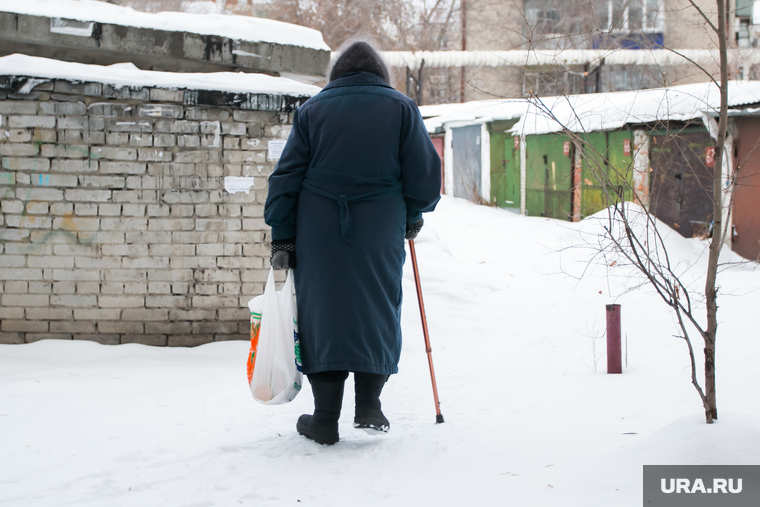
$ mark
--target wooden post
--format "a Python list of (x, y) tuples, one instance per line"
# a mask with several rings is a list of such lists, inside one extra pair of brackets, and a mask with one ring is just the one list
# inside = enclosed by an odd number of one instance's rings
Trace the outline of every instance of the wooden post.
[(646, 130), (639, 129), (634, 131), (633, 148), (633, 176), (634, 196), (636, 201), (645, 209), (649, 211), (650, 195), (649, 197), (650, 181), (649, 136)]
[(577, 142), (573, 142), (572, 147), (573, 158), (572, 173), (572, 222), (579, 222), (581, 218), (582, 197), (581, 192), (582, 158), (583, 149), (581, 144)]

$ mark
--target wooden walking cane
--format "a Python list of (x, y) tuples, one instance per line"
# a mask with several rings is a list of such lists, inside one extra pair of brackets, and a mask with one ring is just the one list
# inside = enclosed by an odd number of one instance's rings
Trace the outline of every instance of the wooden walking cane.
[(444, 419), (441, 413), (436, 381), (432, 358), (432, 354), (425, 312), (418, 268), (415, 249), (414, 240), (410, 239), (409, 244), (419, 304), (426, 349), (431, 377), (434, 398), (436, 409), (436, 423), (443, 423)]

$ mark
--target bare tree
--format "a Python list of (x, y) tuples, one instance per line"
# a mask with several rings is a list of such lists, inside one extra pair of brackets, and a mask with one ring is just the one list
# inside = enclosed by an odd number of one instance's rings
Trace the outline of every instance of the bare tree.
[(345, 41), (359, 36), (368, 37), (378, 42), (385, 43), (387, 38), (385, 26), (388, 21), (391, 10), (401, 10), (402, 17), (404, 5), (394, 0), (387, 2), (374, 2), (370, 0), (274, 0), (269, 6), (268, 17), (282, 21), (309, 27), (321, 31), (326, 43), (333, 49), (337, 49)]
[(719, 42), (720, 66), (720, 105), (719, 122), (713, 176), (713, 235), (711, 242), (705, 289), (705, 296), (707, 300), (707, 328), (702, 334), (705, 344), (704, 352), (705, 360), (705, 402), (706, 422), (711, 423), (718, 417), (717, 408), (715, 378), (715, 348), (718, 324), (717, 317), (717, 272), (720, 252), (726, 232), (723, 226), (723, 215), (724, 217), (722, 174), (728, 121), (728, 101), (727, 12), (725, 0), (716, 0), (718, 13), (718, 23), (716, 27), (707, 15), (701, 11), (694, 1), (690, 0), (694, 8), (698, 10), (705, 21), (716, 34)]
[[(268, 8), (267, 17), (316, 29), (322, 32), (325, 42), (336, 52), (345, 42), (360, 38), (373, 42), (383, 50), (448, 50), (457, 38), (459, 5), (459, 0), (423, 0), (416, 2), (405, 0), (385, 0), (381, 2), (373, 0), (273, 0)], [(428, 103), (452, 102), (457, 85), (450, 69), (435, 69), (425, 73), (423, 77)], [(406, 73), (395, 70), (392, 77), (396, 89), (405, 90)]]
[[(693, 0), (688, 0), (687, 7), (700, 21), (718, 47), (719, 75), (692, 62), (691, 68), (702, 73), (702, 79), (713, 82), (720, 89), (720, 106), (717, 120), (705, 118), (715, 143), (714, 167), (705, 188), (709, 190), (712, 203), (712, 223), (704, 288), (700, 290), (684, 280), (684, 272), (672, 262), (659, 228), (661, 224), (644, 201), (640, 207), (625, 204), (626, 196), (636, 195), (636, 190), (625, 171), (619, 169), (589, 141), (589, 134), (565, 127), (564, 132), (586, 159), (602, 189), (608, 210), (604, 237), (597, 243), (595, 256), (609, 266), (632, 268), (641, 275), (641, 283), (649, 285), (674, 312), (680, 332), (678, 336), (686, 342), (691, 366), (691, 381), (700, 397), (708, 424), (717, 419), (715, 356), (718, 325), (717, 312), (719, 256), (728, 230), (726, 220), (730, 213), (730, 202), (724, 202), (724, 192), (732, 190), (724, 185), (723, 172), (727, 168), (725, 148), (728, 128), (728, 13), (725, 0), (715, 0), (715, 12), (707, 12), (708, 7)], [(528, 47), (558, 50), (588, 48), (591, 44), (611, 49), (635, 44), (644, 49), (668, 49), (658, 37), (634, 36), (628, 28), (632, 22), (633, 0), (593, 0), (584, 6), (594, 15), (579, 18), (576, 9), (567, 8), (569, 3), (580, 5), (570, 0), (526, 0), (524, 36)], [(582, 68), (533, 69), (535, 87), (529, 88), (532, 103), (545, 115), (561, 123), (552, 110), (539, 96), (548, 91), (560, 94), (603, 90), (588, 89), (589, 66)], [(699, 335), (703, 343), (704, 383), (699, 382), (693, 334)], [(659, 21), (647, 13), (648, 0), (639, 1), (637, 8), (641, 16), (636, 22), (640, 26)], [(660, 78), (665, 86), (669, 82), (663, 70)], [(531, 70), (526, 68), (526, 80), (531, 78)]]

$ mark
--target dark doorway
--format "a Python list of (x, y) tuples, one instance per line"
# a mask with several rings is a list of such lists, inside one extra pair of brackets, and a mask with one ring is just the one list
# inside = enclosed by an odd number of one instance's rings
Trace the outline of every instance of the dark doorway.
[(676, 230), (685, 237), (706, 236), (712, 223), (712, 167), (707, 167), (708, 149), (714, 145), (707, 131), (702, 130), (650, 136), (650, 161), (652, 170), (651, 187), (651, 210), (657, 218)]

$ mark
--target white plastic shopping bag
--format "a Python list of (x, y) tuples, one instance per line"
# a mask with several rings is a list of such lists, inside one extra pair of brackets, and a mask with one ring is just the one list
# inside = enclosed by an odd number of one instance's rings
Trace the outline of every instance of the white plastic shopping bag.
[(267, 405), (282, 404), (292, 401), (301, 389), (303, 376), (301, 366), (296, 307), (294, 296), (293, 272), (289, 269), (285, 284), (279, 292), (275, 290), (274, 271), (271, 268), (263, 295), (254, 298), (248, 303), (251, 314), (251, 347), (248, 355), (247, 370), (250, 389), (255, 400)]

